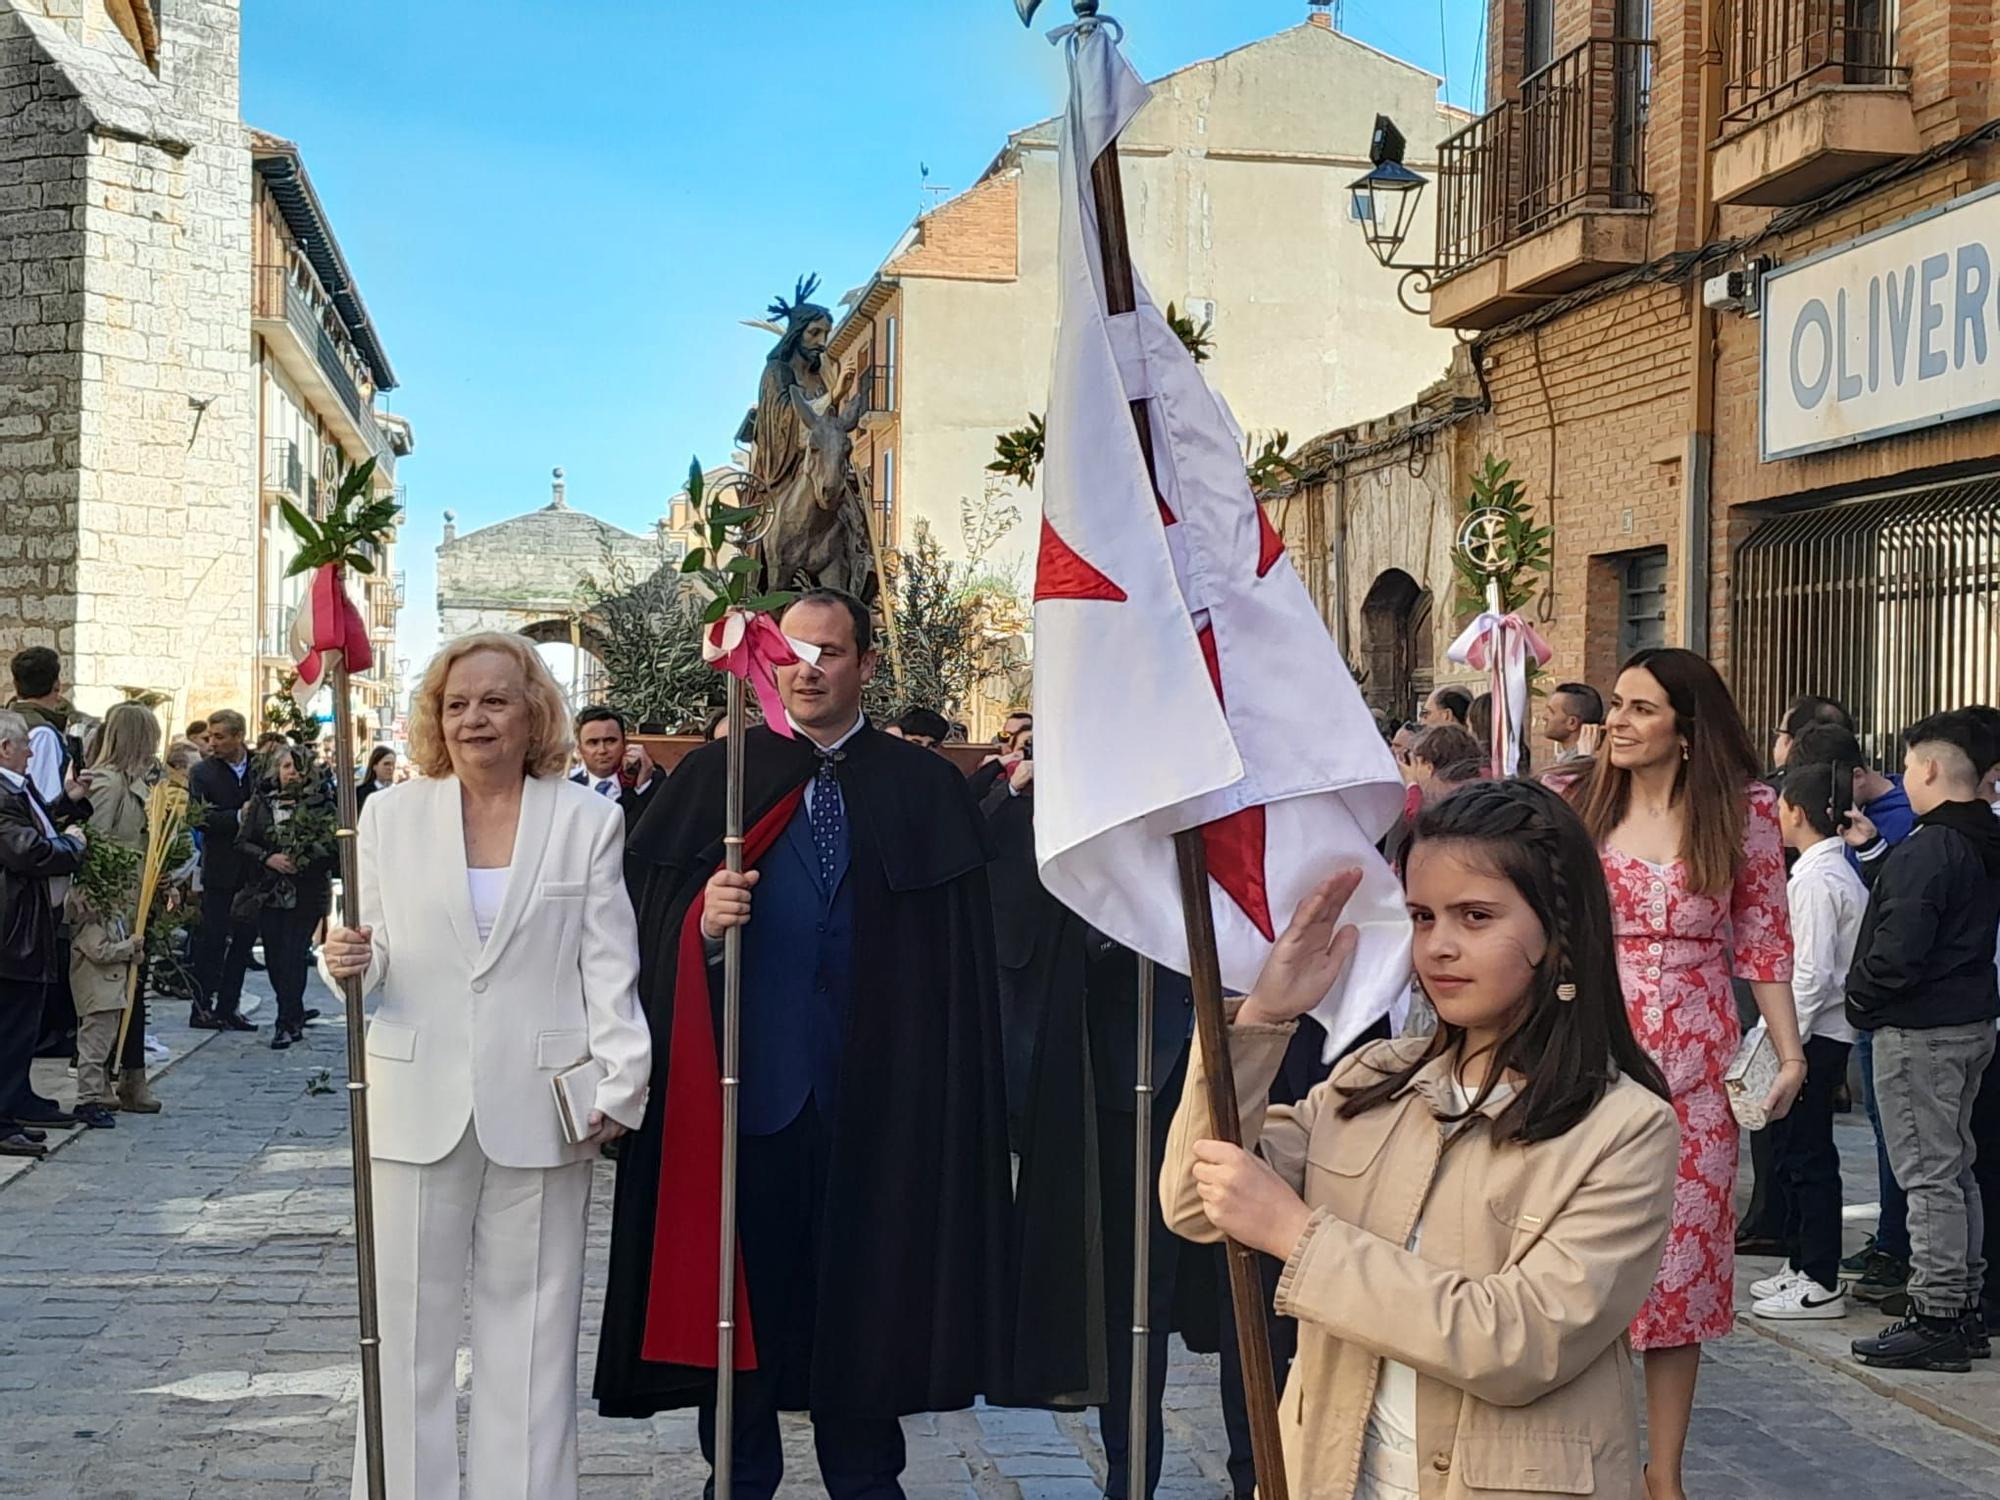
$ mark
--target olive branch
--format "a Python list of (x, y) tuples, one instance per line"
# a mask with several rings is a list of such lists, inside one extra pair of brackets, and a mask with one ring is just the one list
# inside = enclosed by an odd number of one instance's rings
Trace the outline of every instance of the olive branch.
[(289, 500), (280, 500), (281, 515), (303, 545), (287, 570), (287, 576), (296, 576), (332, 563), (368, 576), (377, 571), (373, 555), (401, 515), (401, 508), (395, 497), (366, 498), (377, 461), (372, 457), (350, 469), (339, 485), (334, 504), (324, 521), (315, 522)]
[(680, 575), (697, 579), (714, 594), (700, 615), (702, 625), (712, 624), (734, 608), (765, 614), (780, 611), (796, 599), (796, 593), (785, 591), (752, 592), (761, 584), (762, 560), (742, 551), (722, 562), (721, 551), (731, 543), (731, 531), (741, 536), (765, 514), (762, 505), (725, 505), (719, 495), (710, 493), (699, 457), (692, 461), (685, 490), (690, 511), (707, 544), (692, 547), (680, 565)]

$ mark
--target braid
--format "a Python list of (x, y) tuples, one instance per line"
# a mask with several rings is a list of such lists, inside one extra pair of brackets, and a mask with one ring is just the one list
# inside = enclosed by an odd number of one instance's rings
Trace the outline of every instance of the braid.
[(1569, 887), (1563, 865), (1555, 826), (1543, 818), (1536, 843), (1545, 860), (1550, 884), (1552, 906), (1547, 967), (1558, 997), (1575, 998), (1575, 975), (1571, 957), (1570, 935), (1574, 930), (1574, 918)]

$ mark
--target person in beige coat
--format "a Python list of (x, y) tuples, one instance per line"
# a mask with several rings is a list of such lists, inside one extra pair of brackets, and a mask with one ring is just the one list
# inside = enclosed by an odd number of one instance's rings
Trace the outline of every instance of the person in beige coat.
[(1406, 876), (1418, 978), (1442, 1022), (1434, 1036), (1379, 1043), (1350, 1058), (1296, 1107), (1267, 1107), (1267, 1093), (1297, 1019), (1331, 989), (1355, 942), (1338, 918), (1357, 876), (1338, 876), (1302, 905), (1231, 1024), (1230, 1041), (1246, 1150), (1212, 1141), (1198, 1045), (1169, 1139), (1160, 1192), (1168, 1225), (1198, 1242), (1229, 1235), (1284, 1261), (1275, 1308), (1300, 1322), (1299, 1347), (1279, 1414), (1291, 1494), (1308, 1500), (1490, 1500), (1569, 1494), (1636, 1500), (1644, 1494), (1628, 1325), (1650, 1289), (1668, 1230), (1679, 1136), (1665, 1081), (1632, 1037), (1620, 994), (1605, 886), (1593, 843), (1558, 795), (1528, 782), (1477, 783), (1424, 810), (1416, 825)]
[[(138, 702), (115, 704), (105, 715), (84, 780), (90, 794), (90, 836), (143, 852), (148, 844), (148, 798), (154, 782), (164, 773), (158, 758), (162, 729), (153, 711)], [(115, 1012), (109, 1022), (110, 1040), (115, 1043), (120, 1019), (127, 1006), (129, 967), (144, 963), (143, 944), (122, 935), (103, 938), (111, 947), (79, 939), (72, 942), (72, 985), (79, 1016), (79, 1102), (83, 1100), (82, 1032), (99, 1023), (86, 1021), (84, 989), (89, 988), (107, 1012)], [(126, 1029), (126, 1044), (102, 1104), (126, 1113), (158, 1114), (161, 1106), (149, 1086), (144, 1041), (147, 1022), (142, 969), (139, 985), (131, 993), (132, 1018)], [(136, 917), (137, 888), (123, 932)], [(123, 959), (111, 955), (115, 951), (130, 950)]]

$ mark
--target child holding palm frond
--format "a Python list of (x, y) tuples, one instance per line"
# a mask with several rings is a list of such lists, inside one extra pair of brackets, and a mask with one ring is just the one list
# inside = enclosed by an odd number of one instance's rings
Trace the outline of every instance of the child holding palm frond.
[(91, 1128), (112, 1128), (118, 1099), (109, 1066), (130, 991), (133, 967), (142, 953), (142, 939), (134, 935), (134, 918), (142, 855), (136, 850), (108, 839), (92, 840), (65, 904), (72, 931), (70, 946), (70, 981), (77, 1017), (77, 1096), (74, 1112), (79, 1122)]

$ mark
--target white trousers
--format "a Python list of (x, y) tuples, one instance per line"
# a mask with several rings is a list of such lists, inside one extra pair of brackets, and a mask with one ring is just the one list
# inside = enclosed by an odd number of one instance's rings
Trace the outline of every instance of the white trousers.
[[(592, 1169), (589, 1161), (551, 1169), (515, 1169), (490, 1163), (470, 1126), (457, 1147), (439, 1163), (416, 1165), (380, 1159), (374, 1161), (386, 1477), (388, 1500), (456, 1500), (460, 1493), (456, 1368), (470, 1259), (472, 1370), (467, 1494), (477, 1500), (573, 1500), (577, 1493), (577, 1365), (586, 1233)], [(352, 1495), (367, 1500), (366, 1470), (359, 1424)]]

